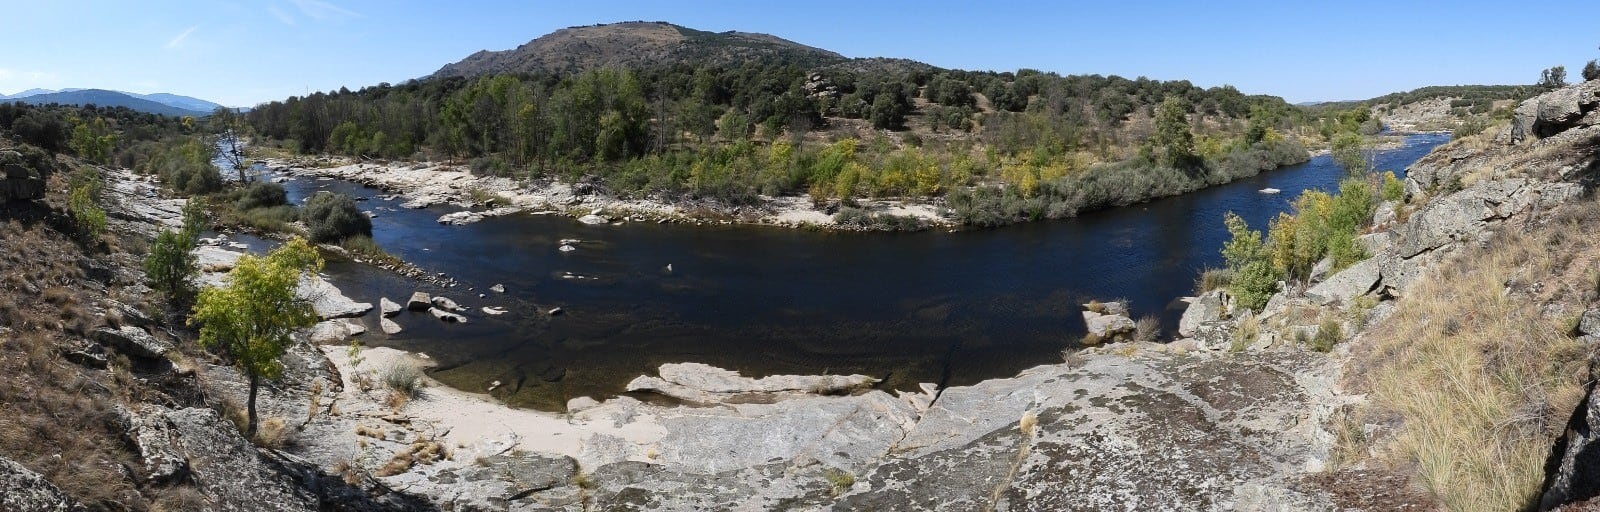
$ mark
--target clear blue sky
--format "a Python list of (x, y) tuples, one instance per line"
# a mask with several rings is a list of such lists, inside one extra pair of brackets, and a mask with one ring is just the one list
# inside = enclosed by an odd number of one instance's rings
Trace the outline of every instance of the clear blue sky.
[(1532, 83), (1546, 66), (1565, 65), (1574, 80), (1587, 59), (1600, 57), (1600, 32), (1589, 28), (1600, 13), (1600, 1), (1423, 1), (1237, 2), (1099, 2), (791, 1), (614, 1), (596, 0), (461, 2), (364, 0), (112, 1), (0, 0), (0, 93), (14, 93), (27, 88), (82, 87), (185, 94), (240, 107), (313, 91), (399, 82), (426, 75), (479, 49), (503, 50), (566, 26), (633, 20), (667, 21), (703, 30), (764, 32), (855, 57), (904, 57), (950, 68), (1009, 70), (1027, 67), (1068, 74), (1092, 73), (1190, 80), (1200, 86), (1231, 84), (1248, 93), (1274, 94), (1293, 102), (1365, 98), (1426, 85)]

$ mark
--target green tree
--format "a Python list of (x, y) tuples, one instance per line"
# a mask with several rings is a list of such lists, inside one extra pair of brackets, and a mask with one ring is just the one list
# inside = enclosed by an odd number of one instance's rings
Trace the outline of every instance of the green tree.
[(1161, 164), (1171, 167), (1186, 167), (1194, 158), (1194, 142), (1187, 115), (1191, 107), (1181, 96), (1169, 95), (1162, 102), (1157, 112), (1155, 132), (1152, 136), (1151, 143), (1159, 151), (1158, 158)]
[(1582, 78), (1586, 81), (1600, 79), (1600, 61), (1594, 60), (1588, 61), (1581, 72)]
[(1271, 255), (1263, 242), (1260, 231), (1250, 230), (1244, 219), (1229, 211), (1223, 220), (1231, 236), (1230, 241), (1225, 243), (1221, 251), (1233, 276), (1228, 289), (1241, 307), (1260, 311), (1276, 290), (1277, 282), (1282, 276), (1272, 263)]
[(97, 241), (107, 228), (107, 213), (98, 206), (104, 184), (96, 168), (87, 166), (72, 174), (69, 185), (69, 210), (80, 233), (87, 241)]
[(1358, 176), (1366, 174), (1370, 167), (1368, 159), (1369, 148), (1366, 139), (1357, 133), (1347, 132), (1338, 134), (1334, 139), (1332, 145), (1332, 156), (1336, 163), (1346, 170), (1347, 175)]
[(174, 309), (183, 309), (194, 296), (194, 279), (198, 273), (197, 258), (192, 252), (197, 245), (200, 233), (206, 228), (205, 205), (203, 198), (190, 198), (183, 209), (184, 224), (180, 230), (163, 230), (153, 243), (143, 263), (147, 281), (152, 289), (164, 294)]
[(1548, 89), (1554, 89), (1566, 86), (1566, 71), (1564, 67), (1558, 65), (1542, 71), (1540, 80), (1536, 85), (1541, 88)]
[(97, 117), (91, 121), (80, 121), (75, 119), (69, 146), (82, 157), (96, 163), (108, 163), (116, 142), (116, 135), (112, 134), (104, 118)]
[(244, 255), (229, 273), (226, 286), (207, 288), (200, 293), (188, 324), (200, 326), (200, 344), (206, 347), (221, 350), (249, 379), (246, 437), (254, 438), (257, 428), (256, 399), (261, 378), (276, 379), (282, 372), (281, 357), (293, 343), (292, 331), (313, 325), (318, 318), (309, 301), (297, 295), (297, 286), (303, 275), (319, 271), (324, 263), (319, 254), (303, 239), (295, 238), (262, 258)]

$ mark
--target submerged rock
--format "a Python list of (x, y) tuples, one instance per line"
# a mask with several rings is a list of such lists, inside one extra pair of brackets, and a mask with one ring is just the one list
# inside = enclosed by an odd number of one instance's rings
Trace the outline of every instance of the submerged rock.
[(584, 224), (591, 225), (609, 224), (611, 219), (595, 214), (591, 214), (580, 217), (578, 221)]
[(466, 317), (438, 308), (433, 308), (428, 310), (428, 312), (438, 319), (447, 323), (468, 323)]
[(462, 312), (466, 309), (456, 302), (446, 297), (440, 296), (432, 297), (432, 305), (436, 308), (442, 309), (454, 312)]

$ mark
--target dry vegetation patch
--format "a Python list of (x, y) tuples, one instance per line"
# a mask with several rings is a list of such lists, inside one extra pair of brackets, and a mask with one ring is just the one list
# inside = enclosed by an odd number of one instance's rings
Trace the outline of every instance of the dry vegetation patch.
[[(1483, 248), (1475, 248), (1448, 262), (1400, 301), (1397, 313), (1365, 335), (1353, 351), (1357, 355), (1349, 373), (1355, 391), (1369, 393), (1370, 402), (1352, 414), (1339, 451), (1358, 462), (1370, 454), (1386, 467), (1409, 474), (1451, 510), (1516, 510), (1536, 499), (1544, 476), (1544, 462), (1566, 419), (1583, 395), (1589, 351), (1570, 336), (1569, 320), (1595, 297), (1581, 281), (1600, 253), (1600, 232), (1593, 220), (1600, 217), (1600, 206), (1593, 202), (1574, 205), (1538, 230), (1507, 229)], [(1377, 426), (1370, 439), (1365, 433)]]

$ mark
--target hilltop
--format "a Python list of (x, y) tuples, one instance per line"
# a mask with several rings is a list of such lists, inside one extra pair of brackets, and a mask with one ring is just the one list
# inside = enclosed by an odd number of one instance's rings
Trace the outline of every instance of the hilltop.
[(537, 38), (514, 49), (499, 51), (481, 50), (460, 61), (443, 66), (429, 78), (514, 73), (528, 74), (547, 73), (565, 73), (612, 67), (638, 68), (650, 66), (668, 67), (676, 64), (723, 66), (737, 66), (747, 62), (767, 64), (792, 64), (807, 68), (843, 62), (846, 58), (836, 53), (765, 34), (731, 31), (716, 33), (697, 30), (663, 22), (624, 22), (620, 23), (565, 28)]

